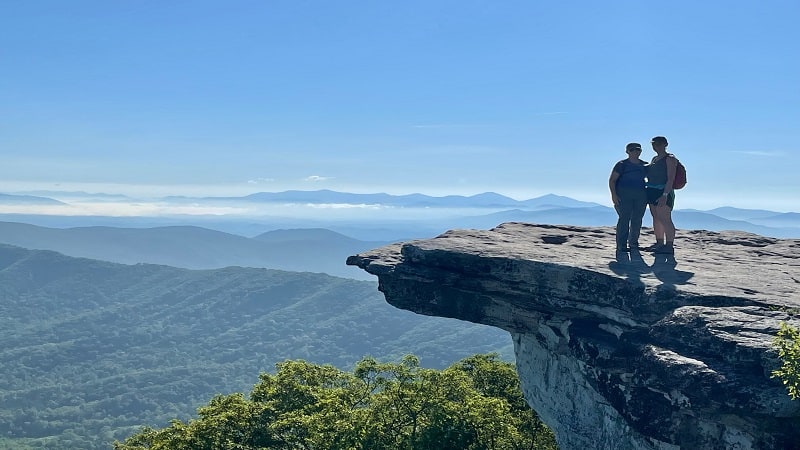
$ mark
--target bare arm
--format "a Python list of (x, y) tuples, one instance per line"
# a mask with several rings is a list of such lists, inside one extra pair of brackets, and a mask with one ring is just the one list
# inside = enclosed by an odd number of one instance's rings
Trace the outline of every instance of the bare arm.
[(612, 169), (611, 174), (609, 178), (609, 189), (611, 193), (612, 202), (615, 206), (619, 204), (619, 200), (616, 191), (616, 183), (620, 175), (619, 173)]
[(669, 194), (673, 189), (673, 185), (677, 169), (677, 159), (673, 156), (669, 156), (666, 158), (667, 178), (664, 190), (664, 195)]

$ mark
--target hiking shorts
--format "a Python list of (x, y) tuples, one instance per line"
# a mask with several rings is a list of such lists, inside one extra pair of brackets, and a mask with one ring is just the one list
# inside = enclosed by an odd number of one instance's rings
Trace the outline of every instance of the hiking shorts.
[[(663, 194), (664, 190), (663, 188), (658, 188), (648, 187), (646, 190), (648, 204), (654, 205)], [(674, 206), (675, 196), (674, 190), (667, 195), (667, 200), (666, 204), (671, 210)]]

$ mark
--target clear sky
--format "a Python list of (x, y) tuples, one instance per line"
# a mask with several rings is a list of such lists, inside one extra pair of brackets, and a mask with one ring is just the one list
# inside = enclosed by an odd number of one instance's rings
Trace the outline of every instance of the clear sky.
[(519, 199), (554, 193), (610, 205), (607, 181), (613, 163), (623, 157), (626, 142), (641, 141), (650, 157), (649, 140), (653, 135), (667, 135), (672, 150), (688, 168), (689, 184), (678, 196), (676, 208), (709, 208), (726, 205), (800, 212), (800, 1), (511, 1), (481, 0), (327, 1), (283, 0), (167, 1), (3, 0), (0, 15), (0, 193), (34, 189), (78, 189), (118, 193), (226, 195), (292, 189), (330, 189), (355, 192), (470, 194), (493, 191)]

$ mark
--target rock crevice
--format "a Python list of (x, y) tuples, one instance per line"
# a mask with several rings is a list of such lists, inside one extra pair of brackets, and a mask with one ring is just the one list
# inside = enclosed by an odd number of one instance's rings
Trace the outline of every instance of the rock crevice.
[(729, 448), (752, 449), (800, 447), (800, 402), (791, 401), (781, 383), (769, 375), (779, 364), (771, 342), (783, 320), (800, 327), (800, 296), (796, 292), (800, 278), (800, 241), (772, 239), (746, 233), (693, 231), (678, 233), (677, 257), (633, 254), (623, 259), (615, 259), (613, 229), (507, 223), (490, 230), (453, 230), (434, 238), (387, 246), (348, 258), (347, 262), (379, 277), (379, 288), (391, 305), (423, 314), (447, 317), (500, 327), (511, 333), (515, 346), (518, 370), (527, 401), (555, 432), (561, 449), (674, 449)]

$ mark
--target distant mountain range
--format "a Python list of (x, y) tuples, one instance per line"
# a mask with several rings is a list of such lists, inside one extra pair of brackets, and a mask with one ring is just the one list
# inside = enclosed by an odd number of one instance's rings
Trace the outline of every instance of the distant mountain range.
[(551, 194), (527, 200), (517, 200), (492, 192), (488, 192), (471, 196), (452, 195), (437, 197), (421, 194), (393, 195), (384, 193), (364, 194), (348, 193), (328, 190), (302, 191), (295, 190), (274, 193), (262, 192), (240, 197), (165, 197), (163, 201), (178, 202), (227, 202), (234, 201), (282, 203), (333, 204), (371, 204), (400, 207), (415, 208), (437, 207), (448, 208), (511, 208), (515, 207), (534, 208), (563, 207), (580, 207), (599, 206), (595, 203), (584, 202), (561, 196)]
[[(514, 221), (547, 224), (568, 224), (584, 226), (612, 226), (617, 218), (613, 209), (601, 206), (594, 207), (554, 208), (536, 211), (513, 209), (483, 215), (456, 217), (447, 219), (393, 222), (389, 218), (385, 224), (331, 223), (326, 225), (338, 227), (337, 231), (321, 227), (276, 229), (248, 237), (197, 226), (161, 226), (145, 228), (132, 228), (103, 226), (56, 228), (13, 222), (0, 222), (0, 242), (31, 249), (54, 250), (66, 255), (127, 264), (146, 263), (193, 269), (213, 269), (231, 266), (266, 268), (303, 272), (313, 272), (364, 280), (375, 280), (372, 275), (344, 263), (348, 256), (401, 240), (432, 237), (449, 229), (462, 228), (489, 229), (501, 223)], [(773, 237), (800, 238), (800, 227), (771, 227), (746, 221), (729, 219), (701, 211), (677, 210), (674, 214), (675, 221), (682, 229), (701, 229), (714, 231), (737, 230)], [(788, 214), (779, 216), (765, 215), (757, 220), (781, 224), (778, 220), (783, 217), (791, 225), (796, 218)], [(345, 235), (340, 230), (356, 236), (380, 236), (386, 240), (364, 240)], [(721, 211), (735, 218), (740, 211)], [(644, 224), (650, 226), (650, 216), (646, 214)]]
[(38, 190), (34, 191), (29, 191), (25, 192), (25, 195), (44, 197), (54, 197), (67, 199), (88, 200), (102, 199), (103, 200), (134, 200), (133, 198), (125, 195), (117, 194), (96, 193), (81, 191), (67, 191), (45, 190)]
[[(421, 194), (393, 195), (383, 193), (357, 194), (325, 190), (307, 191), (262, 192), (240, 197), (165, 197), (159, 200), (167, 204), (190, 204), (194, 205), (285, 204), (317, 205), (328, 204), (357, 205), (379, 205), (392, 207), (382, 212), (379, 220), (364, 221), (329, 217), (323, 211), (313, 218), (273, 217), (177, 216), (143, 217), (90, 217), (84, 216), (0, 215), (0, 219), (12, 222), (22, 222), (58, 228), (103, 225), (123, 228), (132, 227), (158, 227), (168, 225), (192, 225), (240, 235), (251, 236), (276, 229), (315, 228), (331, 230), (364, 241), (390, 241), (432, 236), (452, 228), (490, 228), (506, 221), (522, 221), (539, 223), (593, 226), (611, 226), (617, 221), (614, 208), (552, 194), (521, 201), (491, 192), (470, 196), (452, 196), (434, 197)], [(800, 238), (800, 214), (794, 212), (782, 213), (765, 210), (722, 207), (706, 211), (689, 209), (673, 211), (677, 227), (684, 229), (702, 229), (714, 231), (739, 230), (768, 236), (786, 238)], [(429, 208), (451, 209), (462, 212), (460, 216), (436, 217), (423, 212)], [(392, 215), (407, 208), (424, 211), (413, 218), (401, 218)], [(645, 214), (645, 224), (650, 225), (650, 214)], [(81, 193), (71, 192), (71, 196), (78, 199)], [(101, 194), (85, 194), (98, 199)]]
[(302, 359), (318, 364), (332, 364), (347, 371), (365, 355), (395, 360), (410, 352), (419, 356), (424, 367), (443, 368), (471, 354), (497, 351), (507, 360), (513, 360), (512, 340), (506, 331), (460, 321), (419, 315), (388, 306), (374, 283), (316, 274), (236, 267), (214, 270), (189, 270), (150, 264), (123, 265), (0, 244), (0, 447), (12, 449), (36, 448), (107, 449), (113, 439), (122, 439), (146, 424), (162, 427), (171, 419), (194, 417), (196, 407), (207, 403), (217, 393), (248, 392), (262, 371), (274, 372), (275, 363), (288, 359)]
[(374, 280), (373, 276), (353, 267), (344, 265), (348, 256), (389, 243), (384, 241), (360, 241), (329, 230), (313, 229), (275, 230), (250, 238), (193, 226), (177, 226), (145, 228), (84, 227), (63, 229), (43, 227), (20, 223), (0, 222), (0, 242), (31, 249), (53, 250), (67, 255), (128, 264), (149, 263), (194, 269), (211, 269), (232, 266), (259, 267), (295, 271), (317, 272), (357, 279)]
[(4, 194), (0, 193), (0, 204), (11, 205), (64, 205), (65, 203), (51, 198), (29, 195), (18, 195)]
[[(487, 192), (471, 196), (451, 195), (438, 197), (421, 194), (397, 195), (383, 193), (363, 194), (341, 192), (329, 190), (301, 191), (292, 190), (280, 192), (261, 192), (239, 197), (202, 197), (168, 196), (157, 200), (170, 203), (225, 202), (288, 203), (328, 204), (377, 204), (389, 206), (416, 208), (423, 207), (472, 208), (515, 208), (585, 207), (600, 206), (595, 203), (581, 201), (562, 196), (551, 194), (526, 200), (518, 200), (495, 193)], [(31, 202), (48, 202), (64, 203), (46, 196), (77, 200), (83, 199), (124, 200), (137, 200), (126, 196), (99, 193), (44, 191), (30, 191), (38, 195), (10, 195), (0, 194), (0, 201), (4, 196), (21, 201), (26, 198)]]

